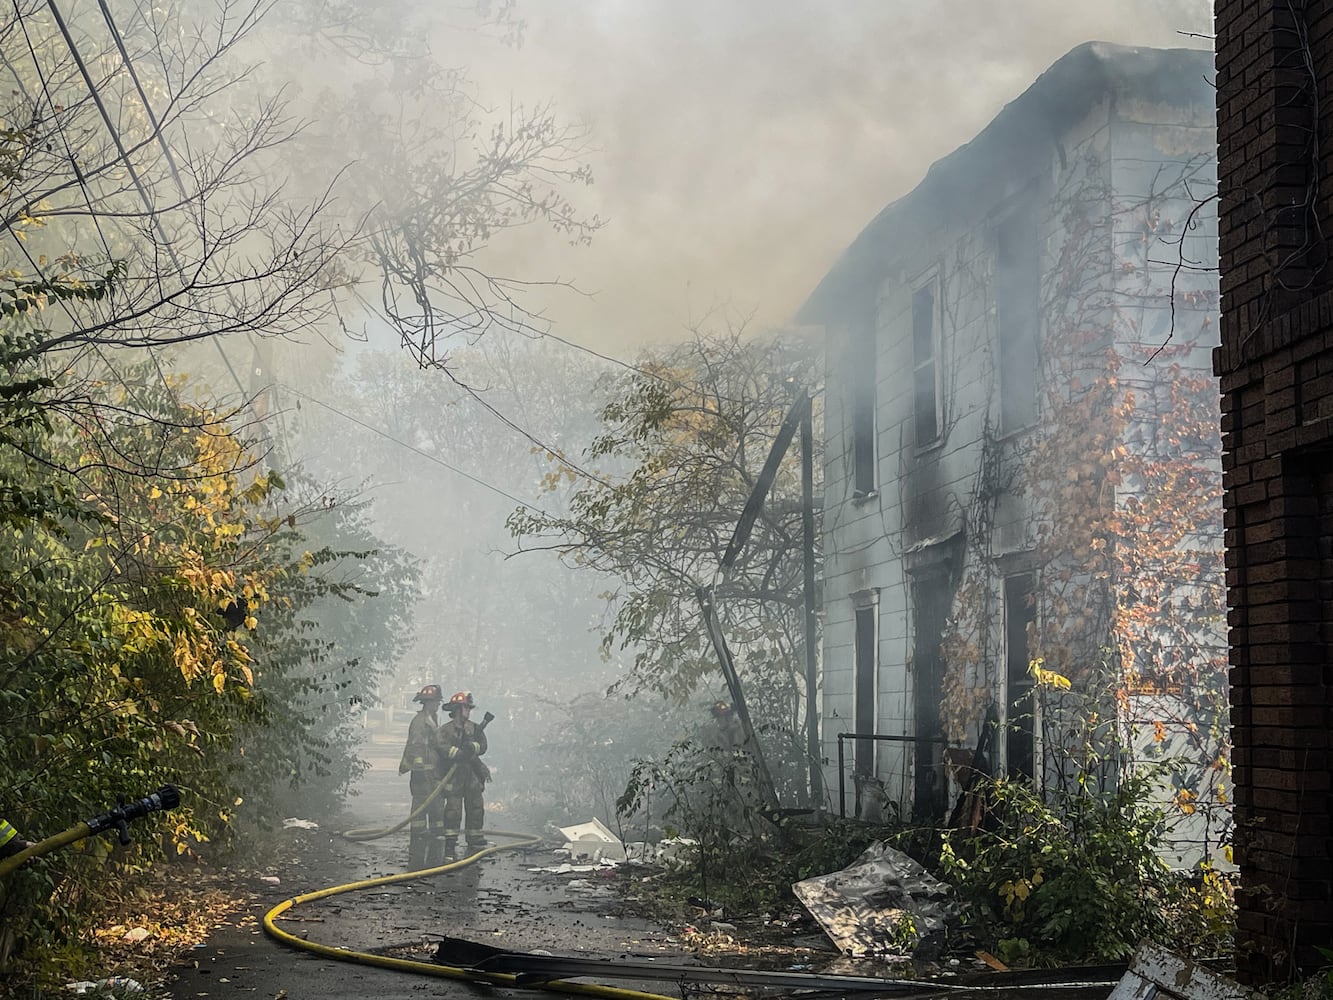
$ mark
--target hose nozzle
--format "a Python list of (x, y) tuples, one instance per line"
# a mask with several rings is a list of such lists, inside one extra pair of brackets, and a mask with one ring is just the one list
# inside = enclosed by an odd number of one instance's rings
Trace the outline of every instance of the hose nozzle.
[(116, 807), (107, 813), (92, 818), (86, 821), (91, 832), (97, 834), (113, 828), (117, 830), (120, 843), (124, 845), (130, 843), (128, 828), (128, 822), (142, 817), (152, 812), (169, 810), (178, 807), (181, 801), (179, 791), (173, 784), (164, 784), (156, 792), (127, 804), (121, 796)]

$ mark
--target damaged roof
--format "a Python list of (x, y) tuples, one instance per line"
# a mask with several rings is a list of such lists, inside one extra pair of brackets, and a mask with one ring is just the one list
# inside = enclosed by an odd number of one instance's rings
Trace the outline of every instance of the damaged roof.
[(1061, 137), (1106, 96), (1213, 111), (1215, 101), (1213, 52), (1199, 49), (1153, 49), (1090, 41), (1073, 49), (1042, 74), (1025, 92), (1006, 106), (976, 138), (934, 163), (916, 188), (881, 211), (846, 250), (796, 314), (798, 324), (822, 324), (866, 310), (871, 304), (875, 287), (888, 266), (905, 250), (918, 249), (924, 236), (943, 225), (973, 224), (979, 209), (988, 210), (1016, 191), (1015, 182), (1024, 182), (1046, 168), (1052, 149), (1060, 150)]

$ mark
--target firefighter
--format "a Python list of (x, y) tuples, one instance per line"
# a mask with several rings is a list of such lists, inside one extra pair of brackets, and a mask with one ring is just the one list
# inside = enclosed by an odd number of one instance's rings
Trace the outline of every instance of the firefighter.
[(444, 851), (446, 860), (455, 860), (461, 824), (468, 848), (475, 850), (487, 845), (483, 834), (484, 816), (483, 787), (491, 775), (485, 763), (479, 759), (488, 750), (484, 728), (470, 721), (470, 713), (475, 704), (471, 692), (462, 691), (453, 695), (448, 702), (449, 721), (440, 726), (435, 737), (441, 765), (446, 771), (453, 765), (453, 775), (446, 790), (448, 795), (444, 816)]
[(11, 857), (33, 845), (19, 835), (17, 829), (6, 820), (0, 819), (0, 859)]
[(440, 782), (442, 775), (435, 737), (439, 727), (438, 710), (443, 699), (441, 687), (427, 683), (412, 699), (423, 706), (410, 723), (405, 747), (399, 769), (400, 774), (409, 772), (413, 814), (409, 828), (409, 871), (440, 865), (443, 852), (443, 840), (445, 821), (445, 799), (443, 790), (423, 811), (422, 806)]
[(727, 749), (742, 747), (746, 743), (742, 726), (733, 706), (724, 700), (718, 700), (711, 706), (710, 713), (716, 724), (716, 731), (710, 735), (712, 741), (711, 746)]

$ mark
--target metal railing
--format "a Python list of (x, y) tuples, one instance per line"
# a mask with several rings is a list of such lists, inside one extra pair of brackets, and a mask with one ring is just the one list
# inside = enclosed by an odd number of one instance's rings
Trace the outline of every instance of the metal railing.
[[(947, 737), (927, 737), (881, 734), (860, 734), (844, 732), (837, 735), (838, 782), (839, 788), (839, 806), (840, 818), (846, 819), (846, 770), (844, 740), (868, 740), (880, 742), (949, 744)], [(859, 800), (855, 805), (859, 807)]]

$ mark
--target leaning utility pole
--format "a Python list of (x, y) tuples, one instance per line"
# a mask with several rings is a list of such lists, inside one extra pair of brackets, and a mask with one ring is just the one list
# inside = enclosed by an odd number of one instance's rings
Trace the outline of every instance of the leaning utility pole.
[(803, 590), (805, 621), (804, 642), (805, 646), (807, 754), (809, 765), (809, 784), (811, 804), (816, 808), (821, 808), (823, 796), (822, 765), (818, 727), (817, 704), (818, 675), (815, 552), (815, 527), (813, 481), (813, 403), (805, 387), (799, 387), (798, 391), (804, 400), (801, 422), (803, 572)]
[[(810, 800), (817, 809), (823, 800), (822, 764), (818, 728), (817, 615), (816, 602), (814, 493), (813, 488), (813, 401), (808, 391), (793, 381), (794, 401), (776, 436), (765, 464), (747, 501), (719, 566), (720, 575), (725, 578), (747, 541), (780, 465), (798, 429), (801, 437), (802, 479), (803, 590), (806, 700), (806, 735)], [(737, 711), (750, 739), (748, 712), (744, 708), (738, 679), (728, 661), (731, 654), (724, 650), (725, 641), (715, 620), (710, 622), (712, 593), (710, 588), (700, 588), (698, 596), (715, 645), (735, 701), (741, 702)]]

